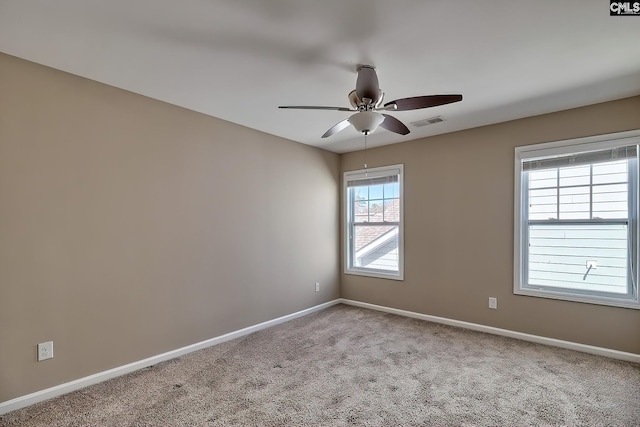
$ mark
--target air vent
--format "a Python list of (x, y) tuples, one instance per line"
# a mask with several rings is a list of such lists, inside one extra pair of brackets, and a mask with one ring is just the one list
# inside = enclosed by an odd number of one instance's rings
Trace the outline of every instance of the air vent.
[(421, 127), (434, 124), (441, 122), (445, 121), (444, 120), (441, 116), (437, 116), (429, 118), (409, 123), (415, 127)]

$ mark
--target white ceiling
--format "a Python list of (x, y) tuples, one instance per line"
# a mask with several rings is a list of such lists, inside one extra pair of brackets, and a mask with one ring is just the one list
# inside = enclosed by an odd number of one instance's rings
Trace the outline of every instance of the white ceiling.
[[(387, 100), (420, 95), (463, 93), (463, 102), (428, 109), (390, 113), (408, 125), (412, 133), (404, 137), (381, 129), (369, 136), (369, 146), (383, 145), (640, 94), (640, 16), (611, 17), (606, 0), (458, 0), (454, 1), (395, 0), (0, 0), (0, 51), (282, 137), (341, 153), (363, 148), (363, 137), (350, 127), (326, 140), (319, 137), (350, 112), (282, 110), (277, 105), (311, 105), (348, 106), (347, 94), (355, 87), (357, 63), (374, 65)], [(417, 129), (408, 123), (439, 115), (446, 121)]]

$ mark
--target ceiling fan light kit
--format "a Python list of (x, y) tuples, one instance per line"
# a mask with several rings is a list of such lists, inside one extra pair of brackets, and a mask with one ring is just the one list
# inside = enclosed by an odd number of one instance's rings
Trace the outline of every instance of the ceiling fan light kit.
[(348, 118), (336, 124), (325, 133), (322, 138), (328, 137), (342, 130), (351, 125), (359, 132), (365, 135), (372, 133), (379, 127), (404, 136), (411, 132), (401, 121), (390, 115), (381, 113), (378, 111), (405, 111), (433, 107), (461, 101), (463, 95), (433, 95), (402, 98), (383, 104), (384, 92), (380, 89), (375, 67), (368, 65), (362, 65), (357, 68), (356, 88), (347, 95), (352, 108), (317, 106), (282, 106), (278, 108), (293, 109), (303, 109), (356, 112)]
[(382, 114), (372, 111), (363, 111), (352, 115), (347, 121), (359, 132), (367, 135), (375, 131), (380, 124), (386, 119)]

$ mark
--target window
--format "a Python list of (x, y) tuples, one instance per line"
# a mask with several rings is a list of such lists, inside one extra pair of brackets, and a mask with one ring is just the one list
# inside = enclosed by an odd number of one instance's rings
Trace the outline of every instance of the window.
[(403, 165), (392, 166), (347, 172), (344, 175), (345, 215), (345, 273), (401, 280), (403, 279), (403, 234), (402, 215)]
[(638, 147), (640, 132), (635, 131), (596, 137), (534, 145), (516, 148), (515, 225), (515, 279), (514, 292), (518, 294), (635, 308), (640, 308), (638, 296)]

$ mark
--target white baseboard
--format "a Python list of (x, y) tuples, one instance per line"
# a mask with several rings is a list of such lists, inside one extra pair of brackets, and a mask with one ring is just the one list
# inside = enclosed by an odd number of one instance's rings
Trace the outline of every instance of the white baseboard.
[(384, 312), (417, 319), (464, 328), (481, 332), (504, 336), (531, 342), (543, 344), (587, 353), (636, 363), (640, 363), (640, 354), (631, 353), (567, 341), (557, 339), (534, 335), (473, 323), (429, 315), (398, 309), (341, 298), (340, 303)]
[(324, 309), (340, 303), (340, 298), (316, 306), (232, 332), (197, 343), (115, 368), (88, 376), (0, 403), (0, 415), (64, 394), (98, 383), (147, 367), (202, 349), (209, 347), (265, 329)]
[(135, 362), (65, 383), (7, 401), (0, 403), (0, 415), (61, 395), (98, 383), (202, 349), (253, 333), (324, 309), (340, 303), (438, 323), (538, 343), (636, 363), (640, 363), (640, 354), (631, 353), (534, 335), (467, 322), (408, 311), (362, 302), (341, 298), (297, 312), (187, 346)]

